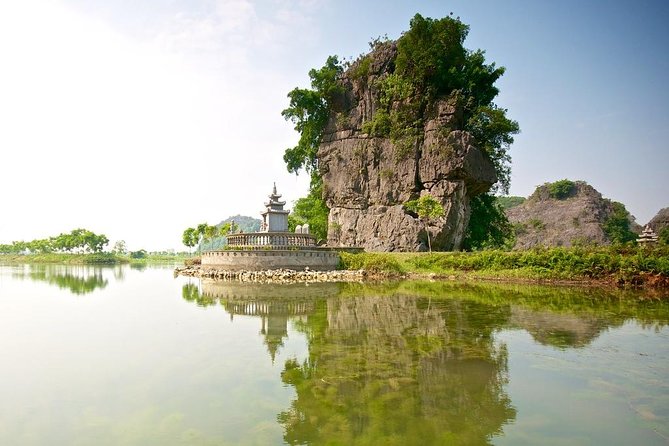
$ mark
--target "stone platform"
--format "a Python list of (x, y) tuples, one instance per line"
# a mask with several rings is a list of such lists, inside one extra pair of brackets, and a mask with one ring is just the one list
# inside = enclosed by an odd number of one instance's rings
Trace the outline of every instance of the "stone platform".
[(201, 266), (208, 268), (213, 268), (231, 271), (253, 271), (287, 269), (298, 270), (303, 270), (308, 267), (312, 271), (330, 271), (336, 269), (339, 263), (339, 255), (336, 251), (325, 248), (297, 249), (278, 249), (258, 247), (251, 249), (235, 249), (204, 252), (201, 258)]

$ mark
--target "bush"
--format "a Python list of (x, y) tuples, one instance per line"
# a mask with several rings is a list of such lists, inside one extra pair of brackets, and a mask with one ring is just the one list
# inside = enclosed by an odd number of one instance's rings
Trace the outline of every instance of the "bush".
[(621, 244), (629, 242), (634, 242), (637, 238), (637, 234), (630, 230), (631, 217), (623, 204), (618, 202), (613, 202), (613, 211), (603, 224), (603, 229), (610, 241), (615, 244)]
[(143, 259), (147, 257), (147, 251), (142, 249), (138, 251), (134, 251), (130, 253), (130, 257), (133, 259)]
[(666, 226), (660, 230), (658, 235), (659, 243), (662, 245), (669, 246), (669, 226)]
[(548, 184), (549, 193), (551, 197), (559, 200), (563, 200), (572, 195), (575, 189), (575, 183), (566, 179), (564, 179)]

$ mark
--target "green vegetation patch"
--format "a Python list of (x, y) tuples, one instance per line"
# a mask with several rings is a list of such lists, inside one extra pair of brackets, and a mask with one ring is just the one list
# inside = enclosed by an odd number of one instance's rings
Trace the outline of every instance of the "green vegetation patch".
[(406, 272), (397, 256), (389, 253), (355, 253), (340, 252), (340, 269), (349, 270), (363, 270), (374, 273), (385, 273), (401, 275)]
[(567, 179), (563, 179), (552, 183), (548, 183), (547, 185), (550, 196), (555, 199), (562, 200), (567, 198), (572, 195), (575, 191), (576, 184), (574, 182)]
[(622, 244), (635, 241), (637, 238), (637, 234), (630, 229), (632, 218), (622, 203), (617, 202), (613, 202), (613, 211), (606, 220), (603, 225), (602, 228), (612, 243), (617, 244)]
[(491, 273), (520, 278), (547, 279), (604, 279), (613, 278), (622, 283), (635, 283), (639, 276), (645, 274), (659, 275), (669, 280), (669, 247), (661, 246), (653, 248), (626, 246), (605, 247), (541, 248), (524, 251), (508, 251), (490, 250), (475, 252), (403, 253), (362, 253), (358, 254), (342, 253), (342, 269), (365, 269), (369, 266), (373, 272), (408, 272), (450, 274), (457, 271)]
[(498, 202), (502, 209), (505, 210), (518, 206), (522, 204), (526, 201), (526, 198), (518, 196), (502, 196), (497, 198)]

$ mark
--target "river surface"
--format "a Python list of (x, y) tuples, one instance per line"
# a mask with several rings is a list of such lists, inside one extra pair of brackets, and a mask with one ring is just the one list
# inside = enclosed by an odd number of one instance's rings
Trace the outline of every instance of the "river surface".
[(0, 445), (439, 445), (669, 445), (669, 303), (639, 294), (565, 288), (444, 282), (404, 282), (373, 285), (349, 284), (240, 285), (173, 276), (172, 266), (137, 269), (127, 266), (100, 268), (78, 266), (0, 265)]

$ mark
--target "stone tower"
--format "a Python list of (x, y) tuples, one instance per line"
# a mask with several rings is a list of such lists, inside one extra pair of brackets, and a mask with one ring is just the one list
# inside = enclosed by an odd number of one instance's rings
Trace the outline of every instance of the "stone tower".
[(262, 214), (263, 220), (260, 231), (263, 232), (288, 232), (288, 218), (289, 210), (284, 210), (283, 208), (286, 203), (285, 201), (279, 201), (281, 195), (277, 193), (276, 184), (274, 183), (272, 194), (269, 197), (269, 202), (265, 203), (266, 210)]

